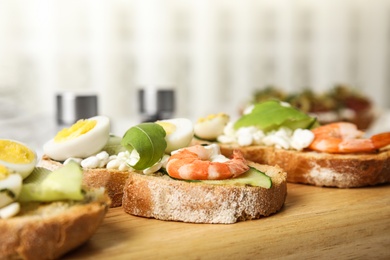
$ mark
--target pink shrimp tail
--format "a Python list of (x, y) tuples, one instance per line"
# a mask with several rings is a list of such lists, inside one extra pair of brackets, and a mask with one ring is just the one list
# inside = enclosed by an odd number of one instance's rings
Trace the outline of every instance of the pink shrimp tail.
[(249, 166), (248, 166), (245, 158), (240, 150), (234, 150), (232, 160), (228, 162), (229, 167), (232, 173), (232, 178), (238, 177), (239, 176), (245, 172), (249, 170)]
[(375, 148), (378, 149), (382, 148), (386, 146), (390, 145), (390, 132), (384, 132), (386, 133), (382, 133), (374, 135), (369, 139), (372, 141), (372, 142)]

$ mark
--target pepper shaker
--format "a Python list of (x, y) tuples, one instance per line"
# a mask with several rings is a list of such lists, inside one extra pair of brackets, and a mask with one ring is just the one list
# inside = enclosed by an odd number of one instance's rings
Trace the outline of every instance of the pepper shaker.
[(143, 88), (138, 91), (139, 109), (143, 122), (151, 122), (159, 120), (168, 119), (172, 117), (175, 111), (175, 93), (173, 89), (161, 88)]
[(56, 122), (59, 127), (68, 127), (76, 122), (81, 119), (86, 119), (98, 115), (98, 96), (93, 93), (82, 93), (72, 92), (67, 92), (57, 93), (56, 98)]

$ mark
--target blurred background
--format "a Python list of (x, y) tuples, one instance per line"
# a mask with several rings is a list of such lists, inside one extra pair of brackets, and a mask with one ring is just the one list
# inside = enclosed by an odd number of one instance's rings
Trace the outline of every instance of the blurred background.
[(33, 139), (37, 146), (52, 135), (56, 106), (55, 94), (62, 91), (86, 91), (99, 95), (98, 112), (113, 119), (113, 129), (120, 134), (133, 123), (138, 121), (140, 116), (138, 90), (170, 89), (175, 92), (175, 116), (196, 119), (211, 113), (224, 112), (237, 116), (241, 107), (252, 98), (255, 91), (272, 85), (288, 92), (296, 92), (308, 88), (317, 92), (327, 91), (336, 84), (346, 84), (366, 95), (381, 110), (390, 109), (390, 0), (382, 0), (204, 0), (0, 0), (0, 132), (3, 137), (15, 136), (18, 140)]

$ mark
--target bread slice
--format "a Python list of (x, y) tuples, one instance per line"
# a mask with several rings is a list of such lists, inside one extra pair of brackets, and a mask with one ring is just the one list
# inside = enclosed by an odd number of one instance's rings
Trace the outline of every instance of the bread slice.
[[(122, 171), (103, 168), (99, 168), (97, 169), (83, 169), (83, 178), (82, 182), (83, 186), (91, 188), (99, 188), (104, 187), (107, 193), (111, 200), (111, 207), (120, 207), (122, 204), (123, 190), (127, 179), (129, 175), (129, 171)], [(62, 163), (55, 161), (44, 155), (40, 161), (38, 162), (38, 166), (46, 168), (50, 170), (56, 169), (62, 166)]]
[(173, 179), (166, 175), (145, 175), (134, 173), (130, 174), (125, 187), (122, 206), (126, 213), (133, 215), (162, 220), (166, 220), (197, 223), (215, 223), (228, 224), (246, 220), (257, 219), (263, 216), (268, 216), (279, 211), (282, 207), (285, 201), (287, 193), (286, 174), (281, 168), (272, 166), (249, 163), (250, 166), (254, 167), (270, 176), (272, 180), (272, 187), (268, 189), (259, 187), (232, 185), (219, 185), (207, 184), (199, 182), (190, 182)]
[(287, 181), (293, 183), (298, 183), (309, 184), (317, 186), (326, 186), (342, 188), (348, 188), (368, 186), (390, 183), (390, 149), (385, 149), (375, 153), (353, 154), (334, 154), (309, 151), (298, 151), (279, 149), (273, 147), (257, 146), (240, 147), (237, 145), (225, 144), (221, 144), (221, 153), (229, 157), (234, 149), (240, 149), (246, 159), (262, 164), (277, 165), (287, 172)]
[(26, 203), (21, 205), (21, 212), (16, 216), (9, 219), (0, 219), (0, 259), (56, 259), (87, 241), (95, 232), (103, 220), (110, 204), (110, 200), (100, 188), (99, 190), (88, 191), (84, 201), (80, 202), (73, 202), (61, 201), (49, 203)]

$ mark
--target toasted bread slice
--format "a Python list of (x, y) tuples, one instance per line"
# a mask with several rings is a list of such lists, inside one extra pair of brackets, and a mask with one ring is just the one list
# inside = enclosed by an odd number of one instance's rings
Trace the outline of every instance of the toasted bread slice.
[(268, 216), (279, 211), (282, 207), (285, 201), (287, 193), (286, 174), (281, 168), (272, 166), (249, 163), (250, 166), (254, 167), (270, 176), (272, 181), (272, 187), (268, 189), (260, 187), (233, 185), (221, 185), (207, 184), (200, 182), (190, 182), (172, 179), (166, 175), (145, 175), (134, 173), (130, 174), (125, 187), (122, 206), (125, 212), (133, 215), (162, 220), (167, 220), (197, 223), (217, 223), (228, 224), (246, 220), (257, 219), (263, 216)]
[[(129, 175), (129, 172), (127, 171), (112, 170), (104, 168), (100, 168), (96, 169), (83, 169), (83, 178), (82, 185), (91, 188), (97, 188), (104, 187), (107, 193), (111, 200), (111, 207), (118, 207), (122, 205), (122, 201), (123, 193), (124, 186)], [(38, 166), (46, 168), (50, 170), (56, 169), (62, 166), (62, 163), (53, 160), (46, 156), (43, 156), (41, 160), (38, 162)]]
[(110, 200), (106, 194), (101, 189), (88, 191), (84, 200), (80, 202), (64, 201), (60, 201), (49, 203), (25, 203), (21, 205), (21, 210), (18, 215), (8, 219), (0, 219), (0, 259), (56, 259), (87, 241), (95, 232), (103, 220), (110, 204)]
[(287, 172), (287, 181), (293, 183), (298, 183), (309, 184), (317, 186), (324, 186), (344, 188), (348, 188), (368, 186), (390, 183), (390, 148), (374, 153), (346, 154), (334, 154), (309, 151), (298, 151), (279, 149), (273, 147), (259, 146), (255, 146), (241, 147), (237, 145), (225, 144), (220, 144), (221, 149), (221, 153), (227, 156), (231, 155), (233, 150), (237, 149), (241, 150), (245, 158), (258, 163), (272, 165), (277, 165)]

